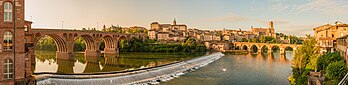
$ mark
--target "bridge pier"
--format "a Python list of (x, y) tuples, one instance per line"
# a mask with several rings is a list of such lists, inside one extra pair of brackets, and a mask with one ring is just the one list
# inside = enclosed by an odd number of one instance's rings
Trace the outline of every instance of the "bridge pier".
[(100, 56), (100, 54), (101, 54), (99, 50), (85, 50), (85, 56)]
[(272, 48), (268, 48), (268, 54), (272, 54), (273, 52)]
[(70, 52), (56, 52), (56, 58), (59, 59), (74, 59), (74, 53)]
[(280, 54), (283, 55), (285, 54), (285, 49), (284, 48), (280, 48)]
[(258, 52), (256, 53), (262, 53), (262, 48), (258, 48)]
[(119, 49), (111, 48), (105, 48), (104, 51), (105, 54), (118, 54), (119, 53)]

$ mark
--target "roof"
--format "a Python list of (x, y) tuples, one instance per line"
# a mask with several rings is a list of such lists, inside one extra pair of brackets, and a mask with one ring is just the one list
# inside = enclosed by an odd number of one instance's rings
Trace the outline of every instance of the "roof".
[(157, 22), (153, 22), (150, 24), (160, 24)]

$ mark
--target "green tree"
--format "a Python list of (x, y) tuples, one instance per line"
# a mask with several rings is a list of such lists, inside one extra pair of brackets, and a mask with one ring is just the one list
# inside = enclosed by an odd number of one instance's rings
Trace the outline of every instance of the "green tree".
[(331, 53), (328, 53), (324, 55), (321, 56), (318, 60), (318, 70), (325, 70), (326, 67), (331, 63), (336, 62), (343, 61), (345, 60), (341, 57), (339, 52), (335, 52)]
[(317, 65), (319, 56), (320, 56), (319, 49), (317, 46), (315, 46), (317, 42), (316, 42), (315, 38), (311, 37), (308, 34), (307, 36), (308, 38), (305, 42), (304, 40), (303, 46), (299, 47), (295, 52), (295, 55), (293, 61), (294, 62), (292, 68), (293, 68), (293, 72), (289, 79), (289, 80), (291, 83), (292, 84), (297, 84), (302, 85), (307, 83), (307, 76), (309, 71), (317, 71), (318, 67)]
[(260, 43), (266, 43), (267, 39), (266, 40), (266, 36), (261, 36), (259, 39)]
[(74, 48), (75, 53), (76, 51), (79, 52), (85, 51), (86, 47), (84, 39), (82, 37), (78, 37), (75, 41)]
[(242, 38), (242, 42), (247, 42), (249, 41), (245, 38)]
[(183, 44), (182, 42), (182, 46), (185, 47), (193, 48), (197, 46), (196, 40), (192, 38), (188, 38)]
[(251, 42), (255, 43), (259, 43), (259, 40), (257, 38), (253, 38), (252, 40), (251, 38)]
[[(348, 69), (346, 63), (342, 61), (338, 62), (336, 62), (329, 64), (329, 65), (326, 69), (326, 77), (331, 80), (334, 80), (339, 81), (344, 77), (347, 72)], [(336, 85), (338, 84), (338, 82), (334, 82), (335, 84)]]

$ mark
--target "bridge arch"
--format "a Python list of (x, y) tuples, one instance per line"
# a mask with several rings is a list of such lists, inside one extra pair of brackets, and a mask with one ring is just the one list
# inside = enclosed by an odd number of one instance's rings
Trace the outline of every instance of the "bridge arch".
[[(99, 49), (96, 49), (95, 41), (92, 36), (88, 35), (80, 35), (82, 36), (78, 36), (81, 37), (84, 39), (86, 46), (86, 51), (95, 51)], [(75, 37), (75, 41), (76, 40), (78, 37)]]
[(36, 37), (34, 39), (34, 45), (36, 45), (40, 39), (45, 38), (43, 37), (47, 36), (53, 39), (55, 43), (56, 47), (56, 51), (59, 52), (67, 52), (67, 49), (65, 45), (66, 45), (66, 43), (63, 38), (59, 37), (58, 35), (50, 34), (46, 34), (36, 33), (35, 35)]
[(248, 46), (246, 45), (242, 45), (241, 49), (244, 50), (248, 50)]
[(117, 41), (118, 42), (118, 46), (116, 47), (121, 48), (122, 48), (122, 44), (128, 44), (128, 38), (127, 40), (126, 36), (120, 36)]
[(270, 48), (268, 46), (264, 45), (262, 46), (261, 47), (261, 53), (268, 53), (268, 52)]
[(280, 46), (275, 45), (271, 47), (272, 52), (274, 52), (280, 50)]
[(115, 42), (118, 40), (115, 40), (114, 36), (113, 38), (114, 34), (113, 36), (109, 35), (104, 35), (106, 36), (102, 37), (102, 40), (104, 40), (104, 44), (105, 48), (104, 46), (104, 52), (109, 54), (110, 52), (112, 54), (117, 53), (118, 50), (117, 45), (119, 43)]
[(259, 49), (257, 46), (258, 45), (251, 45), (250, 50), (251, 53), (257, 53)]

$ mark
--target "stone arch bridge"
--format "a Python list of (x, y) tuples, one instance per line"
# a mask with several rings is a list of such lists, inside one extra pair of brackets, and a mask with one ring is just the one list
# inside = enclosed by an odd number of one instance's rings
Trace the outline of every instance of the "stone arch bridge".
[(252, 48), (255, 47), (256, 47), (257, 51), (257, 53), (261, 53), (264, 51), (262, 50), (265, 46), (266, 47), (268, 48), (267, 52), (270, 53), (271, 53), (274, 51), (272, 50), (274, 47), (278, 47), (280, 50), (280, 54), (285, 54), (286, 48), (292, 48), (294, 52), (295, 52), (297, 48), (302, 46), (303, 45), (291, 44), (279, 44), (263, 43), (258, 43), (242, 42), (234, 42), (233, 44), (238, 48), (236, 49), (245, 50), (249, 50), (247, 51), (252, 52)]
[(99, 50), (101, 42), (104, 41), (105, 43), (104, 53), (116, 54), (119, 53), (119, 44), (121, 40), (125, 40), (129, 42), (132, 38), (139, 38), (143, 37), (138, 34), (126, 34), (114, 33), (97, 31), (85, 30), (73, 30), (53, 29), (31, 29), (33, 44), (34, 45), (43, 37), (47, 35), (47, 36), (51, 37), (55, 41), (57, 48), (57, 56), (70, 56), (72, 53), (73, 55), (75, 39), (79, 37), (81, 37), (85, 40), (86, 46), (85, 54), (88, 55), (95, 55), (101, 52)]

